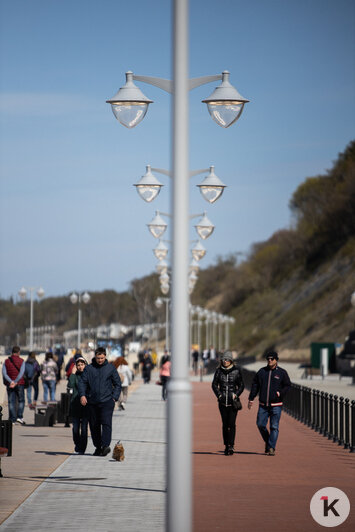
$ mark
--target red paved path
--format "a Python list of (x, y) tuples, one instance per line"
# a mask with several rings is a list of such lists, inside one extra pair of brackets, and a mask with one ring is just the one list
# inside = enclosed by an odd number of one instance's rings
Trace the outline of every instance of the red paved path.
[(242, 394), (243, 410), (238, 413), (237, 424), (237, 455), (224, 457), (220, 416), (210, 383), (197, 383), (193, 386), (194, 396), (194, 532), (207, 532), (220, 530), (224, 532), (245, 531), (270, 532), (319, 531), (327, 529), (316, 523), (310, 515), (309, 504), (314, 493), (324, 487), (331, 486), (339, 488), (347, 494), (352, 508), (349, 517), (343, 524), (332, 530), (355, 532), (355, 453), (349, 453), (284, 413), (281, 417), (279, 438), (276, 457), (265, 456), (263, 443), (256, 426), (257, 401), (250, 412), (246, 407), (248, 391)]

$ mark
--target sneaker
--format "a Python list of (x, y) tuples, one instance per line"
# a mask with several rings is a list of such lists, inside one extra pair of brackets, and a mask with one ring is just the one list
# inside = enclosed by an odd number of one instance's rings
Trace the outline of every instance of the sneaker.
[(229, 455), (233, 455), (235, 451), (234, 450), (233, 446), (229, 446), (229, 450), (228, 453)]
[(16, 422), (22, 425), (25, 425), (26, 424), (23, 418), (17, 418)]
[(96, 448), (94, 454), (93, 452), (93, 456), (100, 456), (102, 455), (102, 451), (101, 448)]
[(270, 456), (275, 456), (275, 450), (274, 448), (270, 448), (268, 454)]
[(122, 402), (120, 406), (121, 410), (125, 410), (125, 403)]
[(224, 455), (227, 456), (229, 455), (229, 449), (228, 445), (225, 446)]

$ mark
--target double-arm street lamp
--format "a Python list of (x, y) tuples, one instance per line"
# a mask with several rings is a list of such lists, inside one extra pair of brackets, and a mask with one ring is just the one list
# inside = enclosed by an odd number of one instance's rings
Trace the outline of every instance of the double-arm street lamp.
[(191, 450), (192, 446), (191, 387), (189, 380), (189, 365), (188, 361), (189, 343), (188, 247), (189, 239), (189, 210), (188, 117), (188, 91), (211, 81), (223, 80), (210, 96), (202, 101), (207, 104), (210, 115), (217, 124), (225, 128), (230, 126), (240, 117), (247, 99), (243, 98), (229, 82), (229, 72), (200, 78), (188, 79), (188, 0), (173, 0), (173, 80), (168, 80), (126, 73), (126, 84), (107, 103), (111, 104), (114, 115), (125, 127), (130, 128), (135, 126), (143, 119), (152, 100), (146, 97), (133, 81), (141, 81), (158, 87), (173, 94), (172, 185), (172, 326), (172, 369), (169, 387), (168, 417), (167, 531), (191, 532), (192, 523), (192, 469)]
[(90, 300), (90, 293), (86, 292), (80, 294), (76, 294), (74, 291), (70, 296), (70, 300), (72, 304), (77, 304), (78, 302), (78, 334), (77, 332), (78, 340), (77, 345), (80, 350), (81, 340), (82, 321), (82, 317), (81, 302), (88, 304)]
[(32, 351), (33, 349), (33, 314), (34, 316), (33, 307), (33, 296), (35, 291), (36, 291), (38, 298), (41, 299), (44, 295), (45, 293), (42, 287), (37, 288), (35, 287), (22, 287), (19, 291), (18, 293), (21, 298), (21, 299), (25, 300), (27, 297), (27, 292), (31, 293), (30, 294), (30, 335), (29, 350)]

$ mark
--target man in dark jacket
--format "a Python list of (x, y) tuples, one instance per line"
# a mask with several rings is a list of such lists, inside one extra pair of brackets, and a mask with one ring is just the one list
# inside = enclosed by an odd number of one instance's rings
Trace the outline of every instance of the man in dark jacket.
[[(25, 382), (24, 378), (25, 366), (24, 360), (20, 356), (20, 347), (15, 345), (12, 349), (12, 353), (10, 357), (8, 357), (3, 365), (2, 371), (4, 384), (6, 385), (8, 397), (9, 418), (13, 423), (17, 422), (22, 425), (26, 425), (23, 418), (24, 406), (25, 406), (24, 387)], [(16, 410), (16, 401), (18, 402), (17, 409), (17, 413)]]
[(81, 377), (78, 381), (78, 389), (80, 397), (80, 401), (83, 406), (89, 405), (89, 422), (92, 440), (95, 447), (94, 456), (106, 456), (110, 451), (110, 446), (112, 434), (112, 417), (115, 404), (119, 397), (121, 392), (121, 382), (116, 369), (113, 364), (109, 364), (106, 358), (106, 352), (104, 348), (100, 347), (95, 350), (95, 357), (90, 365), (85, 368)]
[[(259, 407), (257, 417), (257, 425), (265, 444), (265, 454), (271, 456), (275, 455), (276, 444), (279, 432), (279, 423), (282, 411), (283, 399), (291, 384), (289, 377), (286, 371), (278, 366), (278, 353), (271, 351), (266, 353), (265, 357), (267, 360), (267, 366), (260, 369), (256, 374), (253, 380), (249, 397), (248, 408), (251, 409), (255, 397), (259, 394)], [(267, 423), (270, 418), (270, 433), (267, 429)]]

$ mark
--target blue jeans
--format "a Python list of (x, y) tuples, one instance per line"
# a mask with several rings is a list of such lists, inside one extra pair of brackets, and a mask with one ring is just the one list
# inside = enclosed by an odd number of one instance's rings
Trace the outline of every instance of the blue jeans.
[[(279, 432), (279, 423), (281, 415), (282, 410), (282, 406), (266, 407), (260, 404), (257, 416), (257, 425), (261, 435), (268, 449), (273, 448), (275, 450)], [(270, 432), (266, 429), (269, 418), (270, 420)]]
[(84, 418), (72, 417), (72, 429), (73, 439), (75, 446), (75, 451), (80, 453), (84, 453), (86, 449), (87, 445), (88, 431), (88, 418)]
[(44, 402), (48, 402), (48, 391), (50, 394), (50, 401), (55, 401), (56, 381), (54, 380), (44, 380), (42, 381), (43, 387), (43, 398)]
[(38, 385), (38, 381), (39, 380), (35, 381), (31, 384), (29, 386), (27, 389), (27, 398), (28, 404), (29, 406), (32, 402), (32, 388), (33, 386), (34, 394), (34, 402), (36, 402), (38, 398), (39, 389)]
[[(24, 408), (25, 404), (24, 387), (23, 385), (18, 385), (13, 388), (7, 387), (8, 399), (9, 417), (10, 421), (15, 422), (17, 418), (23, 419)], [(16, 411), (16, 402), (18, 402), (17, 409), (17, 414)]]

